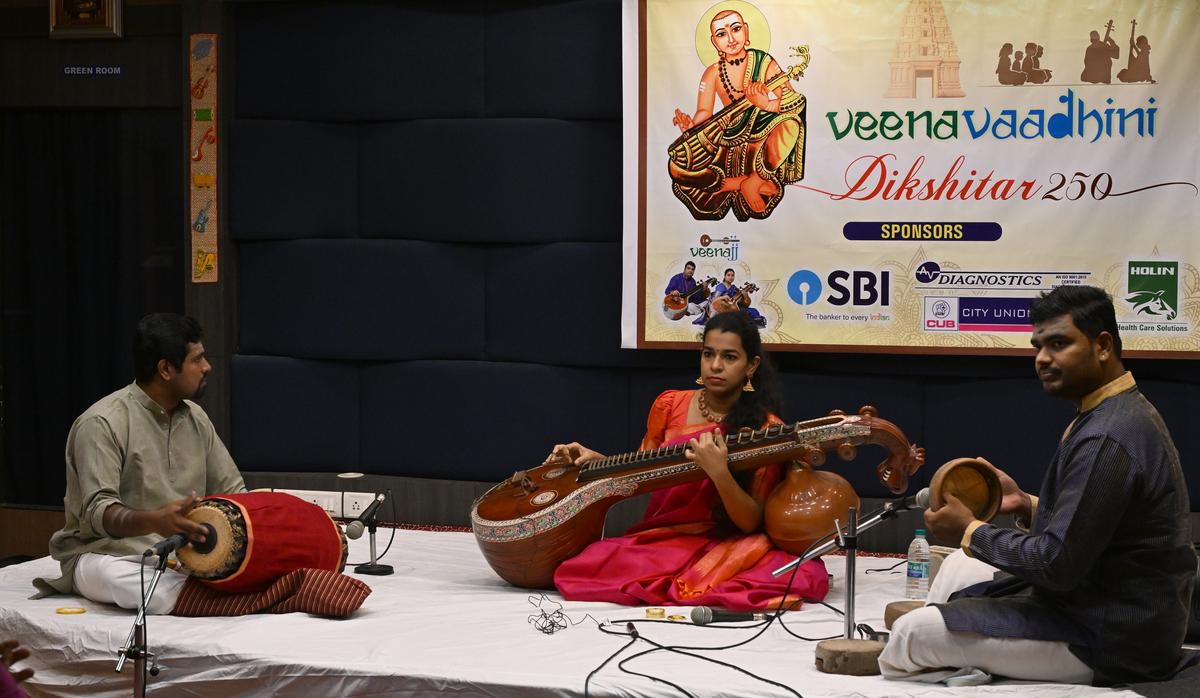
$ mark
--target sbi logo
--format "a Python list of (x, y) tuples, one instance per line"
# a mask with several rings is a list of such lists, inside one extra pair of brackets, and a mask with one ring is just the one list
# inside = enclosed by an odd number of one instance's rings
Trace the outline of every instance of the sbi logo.
[(811, 305), (819, 300), (822, 289), (822, 283), (816, 273), (810, 270), (802, 269), (793, 273), (787, 282), (787, 292), (791, 299), (798, 305)]
[(862, 270), (847, 271), (843, 270), (836, 270), (829, 273), (823, 282), (816, 272), (806, 269), (802, 269), (793, 273), (787, 283), (788, 296), (797, 304), (803, 306), (812, 305), (821, 300), (821, 293), (827, 285), (830, 294), (823, 299), (833, 306), (866, 306), (875, 305), (886, 306), (890, 305), (890, 272), (886, 271), (877, 272)]

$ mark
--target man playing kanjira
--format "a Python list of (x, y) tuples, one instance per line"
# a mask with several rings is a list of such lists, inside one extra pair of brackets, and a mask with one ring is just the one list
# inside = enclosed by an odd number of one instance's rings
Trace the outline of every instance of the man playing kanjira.
[(950, 495), (942, 508), (925, 513), (926, 526), (938, 540), (960, 544), (961, 548), (946, 558), (929, 594), (929, 604), (898, 619), (878, 665), (886, 678), (908, 678), (938, 669), (971, 667), (1014, 679), (1099, 684), (1163, 680), (1180, 668), (1197, 560), (1191, 544), (1190, 505), (1178, 454), (1164, 422), (1121, 363), (1121, 341), (1111, 298), (1098, 287), (1062, 286), (1035, 300), (1031, 308), (1036, 372), (1046, 392), (1074, 403), (1079, 412), (1065, 430), (1036, 497), (1021, 490), (1012, 478), (997, 470), (1003, 493), (1001, 513), (1015, 513), (1018, 530), (976, 521), (967, 507)]

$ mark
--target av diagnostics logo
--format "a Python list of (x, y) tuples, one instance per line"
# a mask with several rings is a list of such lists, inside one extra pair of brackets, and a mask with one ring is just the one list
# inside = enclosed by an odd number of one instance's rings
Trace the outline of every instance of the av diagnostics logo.
[(1129, 261), (1128, 266), (1128, 294), (1124, 300), (1131, 305), (1134, 313), (1140, 317), (1145, 316), (1168, 321), (1173, 320), (1177, 317), (1178, 301), (1178, 262), (1146, 261)]
[(921, 289), (962, 289), (1012, 291), (1026, 291), (1047, 290), (1064, 285), (1079, 285), (1086, 284), (1091, 272), (1084, 271), (1035, 271), (1023, 270), (1009, 271), (945, 269), (936, 261), (926, 260), (915, 270), (914, 277)]

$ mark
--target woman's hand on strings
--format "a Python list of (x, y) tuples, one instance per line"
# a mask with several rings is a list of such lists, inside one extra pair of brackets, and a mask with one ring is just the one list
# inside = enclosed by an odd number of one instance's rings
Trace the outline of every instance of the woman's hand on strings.
[(685, 456), (703, 470), (712, 479), (729, 474), (728, 463), (728, 450), (722, 430), (718, 429), (712, 432), (706, 432), (690, 440), (685, 451)]
[(544, 461), (542, 465), (579, 465), (587, 461), (605, 457), (598, 452), (588, 448), (577, 442), (566, 444), (556, 444), (548, 456)]

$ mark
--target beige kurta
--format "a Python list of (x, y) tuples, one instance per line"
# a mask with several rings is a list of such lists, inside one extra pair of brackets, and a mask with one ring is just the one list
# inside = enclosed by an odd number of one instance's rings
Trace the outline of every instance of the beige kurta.
[(103, 527), (103, 513), (114, 502), (136, 510), (152, 510), (196, 492), (201, 496), (245, 491), (244, 481), (206, 413), (195, 403), (185, 400), (170, 415), (134, 382), (99, 400), (81, 415), (71, 427), (66, 446), (65, 527), (50, 538), (50, 554), (61, 563), (62, 578), (33, 580), (41, 595), (74, 592), (72, 580), (77, 556), (87, 552), (121, 556), (140, 553), (163, 538), (156, 534), (124, 538), (111, 538)]

